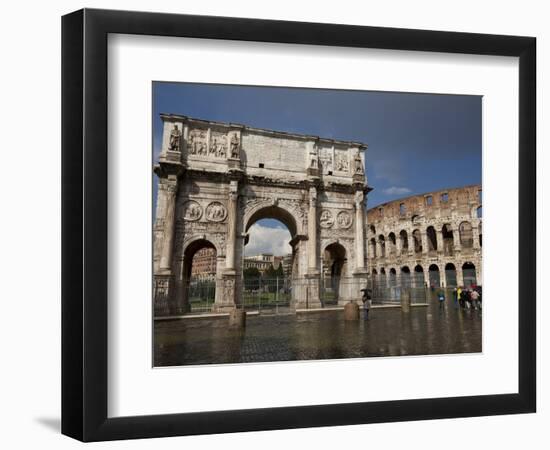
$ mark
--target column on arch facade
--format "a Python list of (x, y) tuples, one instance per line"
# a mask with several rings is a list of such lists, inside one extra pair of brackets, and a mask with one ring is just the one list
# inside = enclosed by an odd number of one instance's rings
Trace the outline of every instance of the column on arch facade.
[[(175, 296), (174, 292), (175, 288), (173, 269), (173, 254), (175, 227), (175, 221), (176, 199), (178, 187), (178, 180), (177, 175), (162, 175), (159, 181), (157, 198), (156, 225), (155, 239), (160, 239), (160, 245), (153, 247), (158, 256), (158, 264), (154, 268), (154, 279), (153, 292), (155, 315), (167, 315), (175, 312), (175, 305), (173, 301)], [(156, 233), (161, 230), (161, 235)]]
[[(355, 201), (356, 225), (355, 229), (356, 247), (356, 271), (365, 271), (364, 238), (365, 219), (364, 202), (364, 195), (362, 191), (357, 191), (355, 195)], [(375, 235), (375, 241), (379, 246), (378, 240)], [(377, 255), (381, 255), (379, 248), (377, 254)]]
[(318, 272), (317, 241), (317, 236), (318, 232), (317, 227), (317, 190), (315, 186), (311, 186), (309, 189), (309, 202), (308, 225), (308, 273), (315, 274)]
[(226, 271), (234, 271), (236, 266), (235, 261), (235, 253), (237, 233), (238, 203), (238, 180), (231, 180), (229, 185), (228, 206), (228, 224), (226, 250)]
[(309, 195), (307, 237), (307, 242), (306, 246), (307, 254), (307, 269), (303, 279), (294, 281), (295, 285), (293, 288), (293, 292), (296, 297), (294, 300), (296, 308), (317, 308), (321, 307), (320, 294), (320, 276), (318, 262), (319, 259), (317, 249), (318, 245), (317, 208), (317, 189), (315, 185), (310, 185), (309, 190)]
[[(240, 300), (240, 281), (241, 275), (237, 274), (235, 257), (237, 241), (238, 201), (238, 180), (230, 180), (227, 204), (227, 216), (228, 220), (227, 225), (226, 252), (225, 269), (222, 273), (220, 278), (217, 278), (216, 287), (216, 298), (215, 303), (212, 309), (215, 312), (221, 312), (230, 310), (239, 306)], [(218, 291), (222, 293), (218, 296)]]
[(164, 214), (162, 219), (164, 223), (164, 233), (161, 251), (159, 267), (159, 272), (170, 272), (172, 267), (172, 258), (174, 234), (175, 222), (175, 217), (176, 197), (178, 185), (177, 178), (176, 176), (170, 176), (159, 184), (159, 195), (165, 197), (161, 200), (164, 206)]

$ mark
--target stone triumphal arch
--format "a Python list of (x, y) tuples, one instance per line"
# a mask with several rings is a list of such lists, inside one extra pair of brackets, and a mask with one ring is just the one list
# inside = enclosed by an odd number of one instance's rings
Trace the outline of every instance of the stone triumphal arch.
[(320, 276), (324, 264), (332, 264), (332, 270), (354, 281), (357, 288), (342, 290), (339, 297), (340, 304), (360, 297), (359, 286), (366, 284), (365, 249), (366, 245), (365, 196), (367, 189), (365, 170), (365, 144), (335, 140), (195, 119), (177, 115), (162, 114), (163, 134), (161, 154), (154, 170), (159, 179), (156, 215), (153, 232), (154, 307), (169, 315), (188, 312), (187, 289), (193, 255), (205, 246), (215, 250), (217, 260), (215, 302), (212, 310), (223, 311), (234, 308), (240, 304), (242, 288), (242, 267), (244, 251), (250, 226), (262, 218), (274, 218), (285, 224), (291, 233), (292, 263), (292, 280), (301, 280), (292, 287), (292, 307), (320, 307)]

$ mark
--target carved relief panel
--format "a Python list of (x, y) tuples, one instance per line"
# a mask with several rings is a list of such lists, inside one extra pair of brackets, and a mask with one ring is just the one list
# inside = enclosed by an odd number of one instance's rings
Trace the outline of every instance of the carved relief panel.
[(189, 135), (187, 145), (188, 153), (189, 155), (200, 156), (208, 156), (207, 130), (203, 129), (194, 129), (189, 132)]
[(353, 223), (353, 217), (351, 213), (346, 210), (342, 210), (338, 212), (334, 212), (328, 209), (322, 209), (320, 213), (319, 222), (321, 228), (326, 229), (333, 229), (346, 230), (350, 228)]
[(340, 211), (337, 216), (336, 220), (339, 228), (343, 229), (347, 229), (351, 227), (353, 220), (351, 214), (347, 211)]
[(227, 216), (227, 211), (225, 207), (222, 203), (218, 202), (212, 202), (207, 206), (206, 211), (206, 219), (211, 222), (222, 222)]
[(189, 131), (187, 143), (187, 152), (189, 156), (210, 159), (218, 159), (225, 160), (228, 158), (239, 158), (240, 146), (240, 138), (238, 132), (230, 132), (226, 133), (212, 129), (194, 128)]
[(210, 146), (209, 151), (209, 156), (217, 158), (227, 158), (227, 144), (228, 140), (226, 135), (223, 133), (213, 131), (211, 134)]
[(324, 228), (330, 228), (333, 226), (334, 222), (334, 218), (331, 212), (331, 211), (325, 209), (321, 211), (319, 222), (321, 227)]
[(191, 221), (195, 221), (200, 219), (202, 215), (202, 207), (196, 201), (192, 200), (187, 200), (182, 206), (182, 215), (185, 220)]
[(336, 171), (349, 173), (349, 152), (346, 150), (335, 150), (334, 157), (335, 172)]
[(319, 164), (321, 172), (325, 175), (333, 171), (333, 151), (332, 147), (320, 147), (318, 152)]

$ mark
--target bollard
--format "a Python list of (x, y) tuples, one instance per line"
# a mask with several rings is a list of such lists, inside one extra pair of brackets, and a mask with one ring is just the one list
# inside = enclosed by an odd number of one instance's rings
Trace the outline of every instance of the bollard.
[(229, 325), (233, 327), (244, 328), (245, 328), (246, 324), (246, 311), (242, 309), (233, 309), (229, 314)]
[(357, 320), (359, 320), (359, 307), (355, 301), (350, 301), (349, 303), (345, 304), (344, 309), (344, 319), (348, 321)]
[(406, 290), (402, 290), (400, 299), (401, 301), (401, 311), (407, 313), (410, 311), (411, 300), (410, 299), (410, 291)]

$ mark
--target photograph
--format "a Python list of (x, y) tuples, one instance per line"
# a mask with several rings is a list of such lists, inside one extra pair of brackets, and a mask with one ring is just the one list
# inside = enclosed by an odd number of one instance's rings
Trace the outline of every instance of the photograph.
[(152, 81), (152, 251), (153, 367), (217, 364), (270, 363), (287, 361), (482, 353), (482, 120), (483, 96), (410, 92), (395, 92)]
[(4, 154), (12, 159), (2, 179), (4, 189), (2, 354), (4, 360), (0, 449), (98, 449), (333, 450), (347, 444), (409, 450), (549, 449), (550, 389), (543, 388), (550, 371), (550, 329), (542, 325), (550, 308), (542, 296), (550, 255), (550, 178), (543, 176), (550, 165), (550, 127), (538, 124), (541, 112), (550, 109), (550, 43), (550, 31), (546, 3), (529, 0), (507, 4), (469, 0), (456, 5), (435, 0), (379, 2), (262, 2), (246, 0), (196, 2), (131, 0), (5, 3), (2, 26), (4, 95), (1, 102)]

